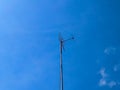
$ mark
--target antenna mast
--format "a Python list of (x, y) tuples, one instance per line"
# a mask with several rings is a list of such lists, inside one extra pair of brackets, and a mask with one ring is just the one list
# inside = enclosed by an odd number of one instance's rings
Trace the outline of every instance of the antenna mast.
[(59, 34), (59, 38), (60, 46), (60, 90), (64, 90), (63, 83), (63, 71), (62, 58), (62, 54), (64, 47), (64, 42), (71, 40), (75, 39), (74, 38), (74, 37), (69, 38), (64, 40), (61, 35), (62, 34)]

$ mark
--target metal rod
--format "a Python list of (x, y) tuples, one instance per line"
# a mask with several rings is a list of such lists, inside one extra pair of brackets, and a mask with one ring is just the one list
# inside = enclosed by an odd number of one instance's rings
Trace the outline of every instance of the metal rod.
[(62, 52), (63, 42), (64, 41), (60, 40), (60, 90), (63, 90), (63, 72), (62, 59)]
[(60, 46), (60, 90), (64, 90), (64, 87), (63, 82), (64, 84), (63, 77), (63, 70), (62, 59), (62, 55), (64, 45), (63, 47), (64, 42), (66, 42), (66, 41), (74, 39), (74, 37), (64, 40), (63, 40), (61, 36), (59, 36)]

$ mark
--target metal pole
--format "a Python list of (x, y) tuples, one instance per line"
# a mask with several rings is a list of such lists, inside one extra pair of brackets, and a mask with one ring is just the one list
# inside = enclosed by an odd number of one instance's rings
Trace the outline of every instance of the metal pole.
[(64, 90), (64, 87), (63, 82), (64, 84), (63, 79), (63, 71), (62, 58), (62, 51), (64, 47), (64, 45), (63, 47), (64, 42), (74, 39), (74, 37), (69, 38), (65, 40), (62, 39), (61, 35), (59, 35), (60, 47), (60, 90)]
[(63, 72), (62, 59), (62, 50), (63, 44), (63, 40), (61, 38), (60, 43), (60, 90), (63, 90)]

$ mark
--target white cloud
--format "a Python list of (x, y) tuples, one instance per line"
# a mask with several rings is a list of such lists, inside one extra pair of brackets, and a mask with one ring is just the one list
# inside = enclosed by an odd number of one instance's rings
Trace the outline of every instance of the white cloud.
[(105, 48), (104, 52), (106, 55), (115, 54), (116, 50), (116, 48), (114, 47), (109, 47)]
[(110, 82), (110, 77), (109, 79), (107, 72), (106, 74), (105, 68), (102, 68), (99, 72), (100, 76), (101, 74), (101, 79), (99, 81), (99, 85), (100, 87), (107, 86), (110, 88), (113, 88), (115, 86), (120, 85), (118, 82), (111, 80)]
[(99, 85), (100, 86), (105, 86), (107, 84), (106, 80), (102, 78), (101, 80), (100, 78)]
[(103, 78), (107, 77), (107, 74), (105, 72), (105, 68), (102, 68), (99, 73), (100, 73), (100, 74), (102, 77)]
[(99, 86), (105, 86), (107, 84), (106, 77), (107, 79), (107, 75), (105, 71), (105, 68), (102, 68), (99, 72), (99, 73), (101, 76), (102, 77), (99, 82)]

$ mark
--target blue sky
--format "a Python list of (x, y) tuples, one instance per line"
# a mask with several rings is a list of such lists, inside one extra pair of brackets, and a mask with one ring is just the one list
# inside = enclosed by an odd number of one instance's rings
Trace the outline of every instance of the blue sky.
[(59, 90), (59, 48), (58, 33), (61, 32), (64, 39), (68, 38), (74, 35), (75, 39), (74, 41), (70, 41), (65, 43), (65, 50), (63, 54), (64, 82), (64, 90), (119, 90), (120, 88), (120, 35), (120, 0), (102, 0), (98, 1), (94, 0), (9, 0), (1, 0), (0, 3), (0, 89), (3, 90)]

